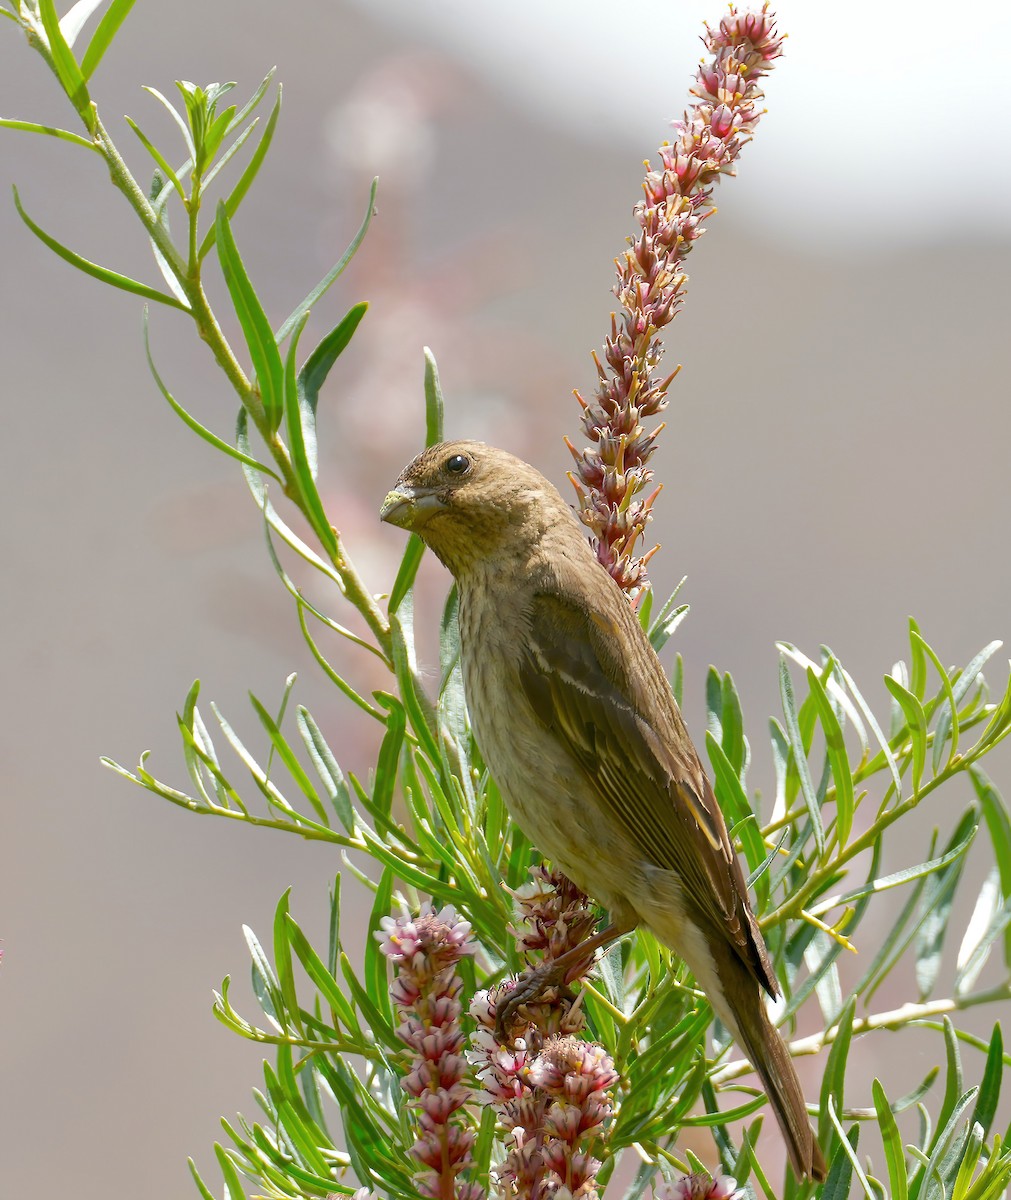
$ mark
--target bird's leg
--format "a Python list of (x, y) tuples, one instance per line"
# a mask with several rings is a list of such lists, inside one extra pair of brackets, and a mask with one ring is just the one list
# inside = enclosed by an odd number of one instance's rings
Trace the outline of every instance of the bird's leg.
[(511, 1041), (509, 1027), (521, 1006), (535, 1002), (551, 987), (563, 988), (590, 969), (596, 950), (608, 945), (629, 931), (629, 925), (613, 922), (559, 956), (527, 970), (518, 979), (515, 986), (497, 1004), (495, 1030), (498, 1041), (508, 1045)]

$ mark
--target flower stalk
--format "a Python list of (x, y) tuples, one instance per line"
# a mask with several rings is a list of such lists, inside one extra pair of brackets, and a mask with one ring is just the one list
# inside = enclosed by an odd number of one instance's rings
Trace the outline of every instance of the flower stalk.
[(462, 958), (473, 953), (469, 923), (458, 919), (453, 909), (448, 906), (437, 912), (427, 903), (416, 919), (383, 917), (379, 934), (382, 952), (397, 968), (390, 994), (402, 1021), (396, 1032), (409, 1051), (409, 1070), (401, 1083), (417, 1115), (418, 1134), (411, 1152), (422, 1168), (417, 1183), (420, 1193), (435, 1200), (482, 1200), (481, 1188), (460, 1178), (472, 1165), (473, 1134), (458, 1117), (473, 1095), (466, 1081), (467, 1064), (463, 1054), (465, 1035), (460, 1025), (462, 981), (456, 969)]
[(780, 55), (783, 38), (777, 35), (775, 18), (766, 5), (759, 13), (741, 13), (732, 5), (715, 30), (707, 25), (703, 40), (712, 58), (700, 66), (690, 93), (698, 99), (674, 125), (677, 137), (659, 148), (661, 169), (648, 168), (643, 185), (644, 197), (633, 210), (640, 229), (616, 263), (618, 279), (614, 288), (623, 312), (613, 315), (602, 358), (593, 354), (599, 378), (591, 401), (575, 393), (583, 411), (581, 425), (589, 444), (580, 450), (566, 439), (576, 465), (571, 477), (579, 498), (579, 517), (589, 529), (598, 559), (630, 597), (638, 596), (645, 581), (646, 565), (657, 547), (638, 557), (635, 548), (644, 534), (659, 487), (642, 497), (654, 475), (647, 465), (664, 424), (647, 431), (643, 422), (665, 411), (668, 388), (678, 370), (660, 378), (661, 332), (680, 311), (687, 282), (683, 261), (716, 209), (710, 205), (712, 189), (721, 175), (734, 175), (736, 160), (761, 117), (759, 81)]

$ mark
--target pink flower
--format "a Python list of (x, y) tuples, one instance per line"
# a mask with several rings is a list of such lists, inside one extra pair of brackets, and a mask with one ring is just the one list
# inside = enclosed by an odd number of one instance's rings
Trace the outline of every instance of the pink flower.
[(466, 1039), (460, 1026), (462, 982), (455, 968), (463, 957), (475, 951), (469, 939), (470, 927), (449, 906), (437, 912), (427, 903), (417, 917), (382, 918), (381, 952), (395, 965), (396, 971), (390, 994), (402, 1017), (396, 1033), (410, 1053), (408, 1069), (401, 1083), (416, 1113), (419, 1132), (411, 1152), (423, 1169), (417, 1181), (419, 1193), (441, 1199), (451, 1194), (457, 1200), (480, 1200), (479, 1189), (459, 1177), (472, 1163), (473, 1133), (460, 1125), (458, 1115), (472, 1099), (472, 1091), (465, 1081), (468, 1065), (462, 1053)]
[(603, 361), (594, 354), (599, 380), (589, 403), (576, 393), (583, 410), (582, 427), (589, 444), (581, 450), (568, 443), (576, 463), (572, 477), (579, 499), (580, 517), (590, 530), (598, 560), (633, 598), (645, 582), (645, 568), (655, 549), (640, 557), (635, 554), (659, 488), (639, 499), (653, 478), (647, 465), (662, 424), (648, 433), (642, 423), (667, 408), (667, 390), (676, 373), (657, 379), (662, 350), (659, 333), (679, 313), (687, 281), (683, 261), (713, 210), (709, 205), (712, 188), (721, 174), (733, 175), (737, 158), (759, 121), (760, 80), (781, 53), (782, 43), (767, 5), (761, 11), (740, 13), (732, 4), (716, 30), (707, 26), (703, 40), (713, 58), (699, 67), (691, 92), (698, 100), (674, 125), (675, 141), (660, 147), (661, 170), (648, 169), (643, 185), (644, 200), (634, 210), (641, 229), (617, 262), (618, 280), (614, 290), (624, 311), (619, 320), (615, 316), (603, 349)]
[(741, 1200), (746, 1195), (744, 1188), (738, 1189), (736, 1180), (730, 1176), (719, 1174), (710, 1177), (703, 1173), (692, 1173), (672, 1182), (663, 1184), (654, 1189), (654, 1200)]

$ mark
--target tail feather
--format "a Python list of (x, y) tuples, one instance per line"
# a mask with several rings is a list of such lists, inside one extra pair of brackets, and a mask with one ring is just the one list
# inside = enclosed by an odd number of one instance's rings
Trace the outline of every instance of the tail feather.
[(807, 1177), (817, 1181), (824, 1180), (826, 1173), (825, 1161), (811, 1126), (802, 1089), (789, 1050), (768, 1017), (757, 981), (727, 943), (725, 959), (715, 964), (721, 987), (705, 989), (715, 1010), (739, 1043), (761, 1080), (783, 1134), (791, 1164), (799, 1179)]
[(819, 1182), (826, 1176), (826, 1164), (811, 1127), (801, 1086), (790, 1054), (783, 1040), (769, 1019), (763, 1002), (756, 992), (756, 1004), (747, 1014), (737, 1013), (737, 1030), (741, 1044), (762, 1082), (783, 1134), (792, 1166), (798, 1178), (809, 1177)]

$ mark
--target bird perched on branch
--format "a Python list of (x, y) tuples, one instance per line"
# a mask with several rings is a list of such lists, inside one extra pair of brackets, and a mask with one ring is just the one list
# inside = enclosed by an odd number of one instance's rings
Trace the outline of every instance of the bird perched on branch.
[[(574, 514), (551, 483), (528, 464), (501, 450), (477, 442), (459, 441), (430, 447), (408, 465), (382, 505), (381, 519), (417, 533), (452, 573), (458, 585), (462, 669), (473, 734), (516, 822), (533, 843), (584, 891), (609, 909), (610, 925), (576, 950), (579, 956), (642, 923), (684, 960), (720, 1018), (741, 1046), (766, 1087), (797, 1176), (823, 1179), (825, 1170), (790, 1054), (766, 1013), (761, 991), (776, 997), (779, 987), (722, 814), (669, 686), (665, 673), (624, 593), (598, 562)], [(565, 955), (519, 983), (520, 998), (528, 999), (548, 982), (562, 982), (573, 964)]]

